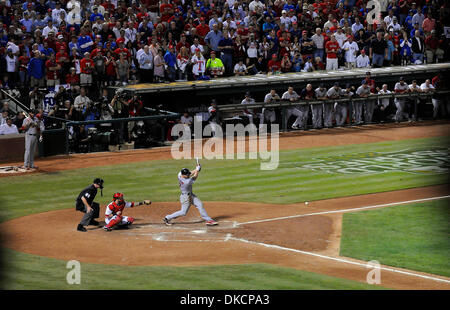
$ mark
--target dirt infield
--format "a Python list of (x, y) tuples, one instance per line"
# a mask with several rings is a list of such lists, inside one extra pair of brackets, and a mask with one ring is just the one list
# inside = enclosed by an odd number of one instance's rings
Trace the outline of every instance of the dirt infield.
[[(364, 282), (369, 269), (365, 268), (365, 262), (339, 257), (340, 228), (342, 213), (327, 213), (333, 211), (417, 199), (448, 195), (449, 191), (448, 186), (435, 186), (407, 190), (318, 201), (308, 204), (277, 205), (254, 203), (228, 202), (205, 202), (205, 206), (212, 217), (220, 221), (220, 226), (206, 227), (195, 208), (191, 209), (187, 217), (181, 219), (169, 228), (162, 223), (162, 219), (166, 214), (179, 208), (178, 203), (166, 202), (155, 202), (149, 207), (143, 206), (127, 210), (126, 215), (135, 217), (136, 221), (130, 229), (116, 230), (107, 233), (99, 227), (89, 226), (87, 234), (76, 232), (76, 226), (82, 214), (71, 209), (48, 212), (22, 217), (0, 224), (0, 229), (6, 233), (2, 246), (22, 252), (65, 260), (77, 259), (82, 262), (91, 263), (123, 265), (160, 265), (181, 266), (265, 263), (288, 267)], [(401, 289), (450, 289), (450, 279), (431, 275), (432, 279), (421, 278), (422, 273), (415, 272), (411, 275), (382, 270), (381, 274), (383, 286)], [(111, 238), (114, 238), (114, 244), (120, 246), (127, 244), (127, 251), (119, 251), (116, 246), (111, 246)], [(441, 282), (437, 279), (443, 279), (448, 282)], [(323, 214), (310, 215), (319, 212)], [(359, 265), (351, 264), (356, 261)]]
[[(450, 132), (450, 123), (447, 121), (417, 123), (402, 123), (398, 124), (394, 123), (377, 125), (372, 125), (303, 131), (294, 131), (280, 134), (279, 145), (279, 150), (285, 150), (315, 147), (347, 145), (388, 141), (395, 141), (408, 139), (447, 136)], [(44, 173), (83, 168), (128, 163), (155, 160), (161, 160), (172, 159), (170, 146), (152, 149), (82, 154), (63, 155), (37, 159), (34, 163), (40, 168), (26, 173)], [(0, 177), (24, 174), (22, 173), (12, 172), (10, 173), (0, 173)], [(1, 165), (16, 166), (23, 164), (17, 161), (12, 163), (5, 163)]]
[[(236, 202), (205, 202), (205, 206), (211, 216), (219, 221), (221, 225), (207, 228), (194, 208), (183, 218), (170, 227), (163, 225), (162, 218), (167, 214), (179, 209), (179, 202), (155, 202), (149, 207), (143, 206), (126, 210), (126, 214), (137, 219), (131, 229), (106, 232), (98, 227), (89, 226), (87, 234), (76, 232), (76, 226), (82, 215), (73, 208), (31, 215), (0, 223), (0, 228), (4, 234), (2, 246), (26, 253), (66, 260), (76, 259), (88, 263), (123, 265), (159, 265), (182, 266), (265, 263), (294, 268), (362, 282), (366, 282), (366, 276), (369, 271), (364, 262), (339, 256), (339, 248), (343, 210), (449, 195), (450, 191), (448, 185), (436, 186), (310, 202), (309, 205), (301, 204), (280, 205)], [(434, 123), (374, 125), (359, 127), (336, 128), (328, 130), (286, 133), (280, 137), (280, 150), (311, 147), (343, 145), (431, 137), (447, 136), (450, 129), (449, 122)], [(64, 156), (42, 159), (36, 163), (39, 167), (38, 173), (52, 172), (69, 169), (162, 159), (170, 159), (170, 148)], [(438, 276), (394, 268), (381, 271), (383, 286), (400, 289), (450, 289), (450, 279)], [(112, 236), (116, 245), (127, 244), (127, 251), (118, 251), (116, 247), (109, 246)]]

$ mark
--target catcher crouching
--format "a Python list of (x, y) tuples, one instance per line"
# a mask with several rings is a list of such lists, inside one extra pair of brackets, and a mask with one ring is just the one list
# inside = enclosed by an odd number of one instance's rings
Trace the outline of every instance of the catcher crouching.
[(134, 218), (127, 216), (123, 216), (123, 212), (124, 208), (129, 208), (142, 205), (151, 205), (151, 200), (145, 200), (141, 202), (125, 202), (123, 193), (115, 193), (113, 196), (113, 201), (106, 207), (105, 216), (105, 221), (106, 225), (102, 228), (106, 231), (111, 231), (115, 227), (120, 227), (122, 228), (127, 227), (134, 222)]

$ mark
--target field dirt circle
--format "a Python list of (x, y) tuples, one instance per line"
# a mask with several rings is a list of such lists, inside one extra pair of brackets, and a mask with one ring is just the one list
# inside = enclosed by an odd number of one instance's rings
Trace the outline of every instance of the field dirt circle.
[[(151, 205), (125, 209), (124, 214), (135, 218), (135, 222), (127, 229), (116, 229), (107, 233), (101, 228), (104, 223), (104, 215), (99, 216), (100, 226), (87, 226), (88, 233), (76, 232), (76, 227), (83, 213), (70, 209), (47, 212), (25, 216), (0, 224), (2, 231), (6, 232), (4, 246), (22, 252), (65, 260), (76, 259), (85, 262), (107, 264), (142, 265), (181, 265), (229, 263), (242, 263), (249, 254), (244, 247), (235, 247), (229, 240), (231, 236), (238, 238), (250, 239), (260, 242), (286, 240), (293, 236), (290, 246), (306, 250), (325, 250), (328, 245), (325, 241), (332, 233), (333, 222), (331, 217), (324, 216), (292, 219), (282, 223), (271, 223), (262, 225), (239, 226), (238, 221), (253, 220), (262, 216), (267, 217), (283, 214), (288, 215), (300, 211), (298, 205), (277, 205), (237, 202), (204, 202), (209, 215), (220, 222), (218, 226), (206, 226), (195, 207), (191, 207), (187, 216), (174, 220), (172, 226), (166, 226), (162, 220), (165, 215), (180, 209), (179, 202), (155, 202)], [(258, 261), (264, 258), (252, 257)], [(100, 213), (104, 213), (104, 205)], [(223, 255), (217, 255), (224, 250)]]

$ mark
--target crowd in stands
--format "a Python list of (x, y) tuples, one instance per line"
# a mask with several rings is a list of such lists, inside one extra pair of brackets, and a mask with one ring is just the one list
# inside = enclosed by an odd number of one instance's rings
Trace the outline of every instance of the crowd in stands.
[[(0, 88), (7, 91), (19, 90), (21, 100), (32, 109), (40, 109), (43, 115), (55, 115), (61, 118), (77, 120), (102, 119), (102, 109), (93, 109), (89, 102), (112, 101), (101, 91), (108, 85), (126, 85), (130, 83), (155, 83), (205, 79), (252, 74), (276, 74), (360, 67), (365, 68), (443, 62), (449, 59), (449, 41), (444, 31), (448, 25), (449, 6), (446, 0), (389, 0), (381, 15), (373, 24), (369, 22), (373, 9), (366, 0), (274, 0), (206, 0), (202, 1), (174, 0), (25, 0), (0, 0)], [(103, 110), (107, 117), (126, 117), (140, 114), (133, 105), (123, 102), (128, 107)], [(12, 115), (13, 121), (20, 122), (19, 116)], [(8, 98), (0, 92), (0, 99)]]

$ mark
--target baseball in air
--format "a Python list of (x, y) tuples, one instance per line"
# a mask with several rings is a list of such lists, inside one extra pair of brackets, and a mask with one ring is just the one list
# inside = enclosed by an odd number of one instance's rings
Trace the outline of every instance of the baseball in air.
[(307, 201), (306, 200), (305, 205), (308, 205), (310, 203)]

